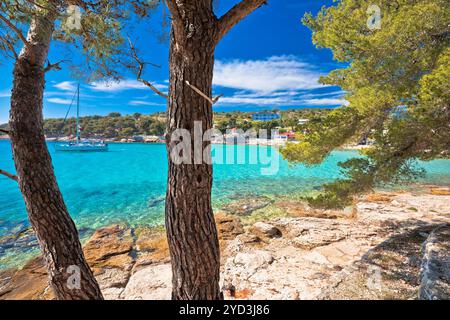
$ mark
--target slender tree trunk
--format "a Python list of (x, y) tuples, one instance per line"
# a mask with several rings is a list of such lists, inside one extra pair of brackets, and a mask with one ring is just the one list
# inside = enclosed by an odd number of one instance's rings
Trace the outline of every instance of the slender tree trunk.
[(10, 134), (19, 185), (25, 201), (30, 222), (35, 232), (45, 259), (48, 271), (49, 281), (58, 299), (103, 299), (102, 295), (98, 285), (90, 269), (85, 260), (75, 224), (70, 217), (55, 178), (51, 160), (45, 140), (43, 128), (43, 95), (45, 83), (44, 65), (47, 57), (53, 30), (54, 18), (50, 13), (46, 15), (36, 15), (31, 23), (28, 35), (28, 44), (23, 48), (15, 65), (13, 74), (14, 80), (11, 99), (10, 126), (11, 130)]
[[(220, 265), (218, 236), (211, 204), (212, 166), (206, 163), (194, 164), (194, 123), (199, 120), (203, 132), (212, 128), (212, 107), (210, 103), (186, 85), (186, 81), (194, 85), (207, 95), (211, 97), (215, 44), (214, 40), (215, 26), (215, 18), (210, 10), (197, 7), (191, 3), (186, 9), (186, 19), (196, 24), (195, 30), (181, 43), (173, 29), (171, 33), (170, 64), (170, 85), (167, 132), (167, 146), (169, 157), (169, 167), (166, 203), (166, 222), (173, 272), (173, 299), (188, 300), (209, 300), (222, 298), (219, 286), (219, 269)], [(177, 143), (170, 138), (176, 129), (184, 129), (190, 132), (192, 149), (190, 156), (192, 164), (176, 164), (171, 154)]]

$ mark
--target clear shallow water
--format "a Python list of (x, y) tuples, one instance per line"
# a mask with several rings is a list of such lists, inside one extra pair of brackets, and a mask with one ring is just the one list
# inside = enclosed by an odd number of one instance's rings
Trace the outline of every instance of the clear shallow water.
[[(73, 153), (55, 152), (50, 142), (49, 147), (52, 157), (57, 179), (70, 212), (79, 229), (87, 228), (92, 229), (116, 223), (127, 223), (133, 226), (142, 224), (155, 225), (163, 223), (164, 203), (167, 172), (166, 150), (164, 145), (124, 144), (111, 144), (109, 153)], [(276, 150), (261, 146), (262, 154), (273, 153), (279, 161), (279, 169), (275, 175), (262, 175), (261, 170), (269, 165), (243, 164), (218, 164), (214, 166), (213, 206), (219, 208), (222, 204), (244, 197), (261, 195), (273, 197), (309, 192), (324, 183), (336, 179), (340, 175), (337, 163), (357, 155), (357, 151), (335, 151), (322, 165), (311, 168), (300, 166), (291, 166), (279, 156)], [(0, 238), (9, 236), (29, 226), (25, 207), (16, 183), (0, 175)], [(450, 160), (438, 160), (423, 164), (428, 173), (424, 182), (438, 184), (450, 184)], [(14, 172), (10, 143), (6, 141), (0, 141), (0, 168)], [(225, 146), (224, 153), (242, 155), (256, 150), (257, 146)], [(5, 256), (8, 252), (0, 250), (0, 269), (5, 266)]]

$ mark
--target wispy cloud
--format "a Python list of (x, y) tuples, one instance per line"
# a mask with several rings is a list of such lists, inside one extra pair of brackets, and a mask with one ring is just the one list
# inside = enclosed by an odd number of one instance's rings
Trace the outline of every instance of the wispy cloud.
[(341, 106), (348, 103), (343, 98), (345, 92), (341, 90), (323, 92), (323, 89), (330, 90), (331, 86), (325, 86), (319, 83), (319, 78), (327, 73), (321, 71), (314, 65), (294, 56), (287, 55), (283, 56), (276, 56), (261, 60), (251, 60), (245, 61), (241, 60), (223, 61), (216, 62), (213, 82), (215, 86), (215, 91), (220, 91), (220, 87), (232, 89), (234, 93), (221, 98), (219, 103), (223, 105), (239, 105), (282, 106), (321, 106), (326, 107)]
[(248, 105), (271, 106), (310, 106), (335, 107), (349, 104), (345, 99), (329, 99), (325, 98), (319, 99), (302, 99), (300, 98), (288, 99), (285, 97), (254, 97), (250, 98), (240, 97), (225, 97), (220, 99), (220, 104), (225, 105)]
[[(135, 89), (139, 90), (143, 90), (145, 89), (150, 90), (149, 88), (140, 82), (135, 80), (131, 80), (127, 79), (128, 80), (123, 80), (119, 82), (110, 82), (104, 81), (98, 82), (94, 82), (90, 85), (90, 89), (94, 91), (105, 92), (118, 92)], [(167, 89), (167, 85), (163, 84), (156, 83), (152, 84), (158, 89), (162, 90)]]
[(164, 104), (160, 103), (151, 102), (147, 101), (137, 100), (130, 100), (128, 104), (132, 106), (164, 106)]
[(0, 98), (9, 98), (11, 96), (11, 92), (9, 91), (1, 91), (0, 94)]
[(234, 60), (226, 62), (221, 61), (217, 61), (215, 65), (214, 79), (213, 81), (216, 86), (226, 87), (236, 89), (264, 92), (268, 93), (283, 90), (309, 90), (325, 87), (317, 81), (323, 73), (315, 69), (313, 65), (302, 61), (296, 57), (292, 56), (276, 56), (261, 60), (250, 60), (246, 61), (240, 60)]
[(72, 100), (70, 99), (54, 98), (48, 98), (47, 101), (48, 102), (56, 104), (60, 104), (67, 105), (71, 104)]
[(318, 99), (308, 99), (304, 100), (304, 104), (311, 106), (338, 106), (347, 105), (350, 103), (344, 99), (332, 98), (320, 98)]
[(65, 81), (52, 85), (56, 88), (65, 91), (70, 91), (72, 92), (77, 90), (75, 82), (69, 81)]
[(318, 107), (316, 106), (329, 107), (336, 107), (344, 105), (348, 105), (348, 102), (342, 98), (342, 91), (336, 92), (314, 94), (310, 93), (303, 95), (299, 93), (294, 94), (291, 90), (287, 92), (277, 92), (273, 94), (267, 94), (250, 93), (246, 94), (241, 92), (231, 96), (221, 98), (218, 102), (222, 105), (246, 105), (269, 106), (311, 106)]
[(309, 98), (329, 97), (337, 98), (341, 98), (345, 96), (346, 92), (342, 90), (336, 90), (338, 91), (333, 91), (321, 93), (312, 93), (302, 94), (302, 98), (306, 99)]

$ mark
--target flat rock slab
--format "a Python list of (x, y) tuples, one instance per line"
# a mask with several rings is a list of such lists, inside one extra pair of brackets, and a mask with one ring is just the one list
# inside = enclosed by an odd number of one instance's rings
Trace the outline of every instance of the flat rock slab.
[(101, 289), (114, 288), (124, 288), (129, 280), (130, 274), (129, 272), (122, 269), (114, 268), (104, 268), (102, 272), (96, 275), (96, 278), (99, 284)]
[[(230, 243), (227, 253), (228, 259), (222, 277), (226, 297), (234, 299), (417, 299), (422, 244), (440, 221), (450, 221), (445, 215), (447, 196), (414, 195), (407, 193), (378, 197), (376, 202), (359, 202), (357, 215), (347, 219), (338, 218), (334, 219), (311, 217), (289, 218), (279, 218), (266, 223), (279, 229), (283, 233), (281, 238), (267, 238), (265, 242), (250, 241), (252, 233), (243, 234)], [(450, 241), (440, 239), (438, 243), (450, 243)], [(448, 248), (441, 251), (448, 254)]]
[(424, 254), (421, 269), (420, 279), (421, 283), (419, 291), (419, 298), (426, 300), (450, 300), (450, 225), (446, 225), (438, 228), (433, 231), (428, 238), (423, 247)]
[(138, 271), (131, 276), (124, 290), (120, 295), (120, 299), (131, 300), (167, 300), (171, 299), (171, 285), (172, 273), (170, 264), (163, 264), (159, 265), (154, 265), (146, 267)]
[(23, 269), (15, 271), (11, 273), (7, 272), (2, 274), (2, 277), (6, 277), (2, 283), (2, 287), (0, 287), (0, 300), (42, 300), (53, 299), (54, 296), (48, 285), (48, 279), (46, 270), (43, 259), (39, 257), (28, 262)]
[(265, 197), (249, 197), (251, 198), (246, 198), (235, 201), (224, 206), (222, 209), (228, 213), (233, 214), (244, 216), (250, 215), (255, 211), (266, 207), (274, 201), (269, 198)]
[(331, 243), (343, 240), (351, 234), (351, 224), (346, 221), (340, 221), (327, 219), (313, 218), (308, 217), (306, 218), (283, 218), (275, 220), (273, 224), (282, 230), (284, 236), (291, 239), (291, 243), (295, 246), (301, 249), (310, 250), (314, 248), (331, 244)]
[(250, 232), (257, 236), (261, 238), (277, 238), (282, 236), (282, 232), (276, 227), (268, 223), (262, 222), (257, 222), (251, 227)]
[(119, 225), (115, 225), (110, 227), (98, 229), (84, 246), (83, 249), (87, 262), (94, 270), (95, 274), (99, 273), (104, 268), (110, 268), (131, 269), (134, 260), (130, 253), (133, 247), (134, 240), (131, 234), (131, 230)]

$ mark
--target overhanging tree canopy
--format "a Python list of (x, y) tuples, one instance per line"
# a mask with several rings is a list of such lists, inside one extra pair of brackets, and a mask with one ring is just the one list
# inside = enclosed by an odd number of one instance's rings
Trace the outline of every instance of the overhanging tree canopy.
[[(13, 82), (9, 127), (5, 132), (10, 136), (17, 176), (0, 170), (1, 174), (17, 181), (24, 198), (31, 224), (36, 234), (46, 262), (50, 283), (58, 299), (103, 299), (100, 289), (84, 257), (76, 228), (67, 210), (55, 177), (43, 130), (43, 95), (45, 84), (45, 72), (60, 68), (59, 62), (51, 63), (47, 60), (52, 40), (60, 40), (82, 49), (88, 59), (84, 69), (88, 78), (101, 76), (114, 77), (112, 66), (116, 62), (113, 57), (117, 54), (118, 48), (123, 41), (120, 35), (120, 21), (127, 13), (123, 6), (127, 1), (113, 0), (87, 1), (77, 0), (8, 0), (0, 2), (0, 53), (14, 61)], [(144, 14), (148, 5), (143, 5)], [(139, 1), (130, 1), (134, 4)]]
[(342, 0), (335, 6), (323, 8), (315, 18), (310, 14), (305, 15), (303, 21), (313, 32), (313, 41), (318, 47), (331, 49), (336, 60), (349, 64), (346, 68), (335, 70), (320, 80), (325, 84), (340, 86), (345, 92), (349, 105), (337, 109), (328, 116), (311, 122), (306, 128), (308, 133), (302, 136), (300, 144), (289, 144), (282, 152), (284, 157), (290, 161), (312, 165), (320, 163), (333, 149), (362, 138), (374, 139), (375, 145), (363, 152), (366, 157), (352, 159), (342, 164), (346, 178), (325, 186), (323, 194), (310, 201), (321, 206), (342, 206), (349, 202), (352, 194), (369, 190), (376, 185), (396, 182), (418, 176), (422, 171), (416, 167), (416, 159), (427, 160), (447, 155), (450, 148), (450, 84), (450, 59), (449, 36), (450, 6), (447, 0), (384, 0), (376, 1), (381, 13), (381, 24), (379, 29), (370, 28), (370, 7), (374, 1)]

